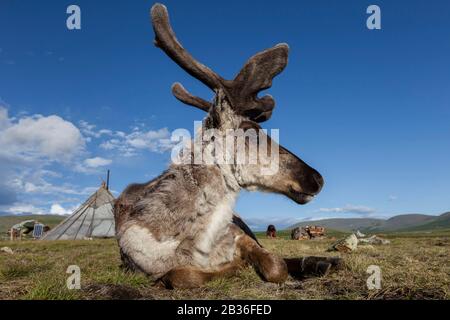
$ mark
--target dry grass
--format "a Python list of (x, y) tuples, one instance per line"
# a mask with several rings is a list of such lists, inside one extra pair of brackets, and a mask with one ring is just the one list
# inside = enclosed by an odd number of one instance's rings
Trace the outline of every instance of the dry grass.
[[(415, 237), (402, 236), (391, 238), (392, 242), (389, 246), (362, 247), (352, 254), (340, 254), (345, 260), (346, 266), (343, 270), (325, 277), (308, 279), (300, 281), (290, 278), (283, 286), (262, 282), (252, 269), (242, 270), (237, 277), (230, 279), (220, 279), (212, 282), (203, 288), (192, 290), (166, 290), (153, 287), (151, 281), (143, 275), (122, 272), (119, 268), (120, 261), (115, 240), (40, 242), (31, 241), (13, 242), (0, 242), (0, 247), (9, 245), (15, 252), (14, 256), (0, 252), (0, 299), (205, 299), (449, 299), (450, 272), (449, 257), (450, 240), (446, 234)], [(293, 257), (307, 255), (337, 255), (325, 251), (333, 240), (293, 241), (283, 239), (273, 240), (261, 239), (265, 247), (284, 256)], [(371, 264), (381, 266), (383, 281), (381, 290), (368, 290), (366, 286), (367, 268)], [(68, 266), (75, 264), (81, 268), (81, 290), (67, 290), (65, 281), (69, 275), (65, 273)]]

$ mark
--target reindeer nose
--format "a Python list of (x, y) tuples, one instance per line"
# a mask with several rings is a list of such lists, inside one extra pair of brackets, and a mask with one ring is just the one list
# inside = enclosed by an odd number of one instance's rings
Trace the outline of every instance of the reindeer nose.
[(317, 194), (320, 192), (324, 184), (324, 180), (322, 176), (319, 172), (315, 171), (312, 176), (313, 176), (313, 180), (315, 181), (316, 185), (316, 189), (314, 193)]

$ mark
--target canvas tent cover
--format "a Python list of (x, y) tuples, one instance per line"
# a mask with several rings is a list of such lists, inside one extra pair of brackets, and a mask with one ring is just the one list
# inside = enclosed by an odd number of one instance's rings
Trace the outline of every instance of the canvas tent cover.
[(83, 204), (70, 216), (42, 237), (42, 240), (73, 240), (95, 238), (110, 238), (115, 236), (115, 225), (113, 211), (114, 196), (103, 186), (102, 186)]

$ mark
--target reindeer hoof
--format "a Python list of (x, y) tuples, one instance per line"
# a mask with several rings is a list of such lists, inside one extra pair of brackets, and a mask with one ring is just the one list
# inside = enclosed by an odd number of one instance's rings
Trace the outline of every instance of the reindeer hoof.
[(333, 269), (337, 270), (341, 270), (343, 268), (344, 264), (344, 260), (342, 258), (338, 257), (328, 257), (326, 261), (330, 263)]
[(333, 270), (338, 270), (342, 268), (343, 264), (343, 260), (338, 257), (325, 257), (307, 256), (309, 257), (297, 258), (285, 259), (288, 267), (289, 273), (295, 278), (304, 278), (314, 276), (324, 276), (328, 274)]
[(324, 276), (328, 274), (333, 270), (337, 270), (342, 268), (343, 262), (342, 258), (336, 257), (317, 257), (311, 256), (303, 258), (302, 269), (302, 275), (305, 276), (311, 275), (320, 276)]
[(329, 273), (332, 266), (331, 263), (325, 262), (323, 261), (319, 261), (316, 266), (316, 270), (315, 271), (318, 276), (324, 276), (328, 274)]

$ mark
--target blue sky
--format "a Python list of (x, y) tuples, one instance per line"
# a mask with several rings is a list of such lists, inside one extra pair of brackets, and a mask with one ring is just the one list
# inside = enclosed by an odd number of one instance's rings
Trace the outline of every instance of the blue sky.
[[(323, 174), (326, 184), (321, 194), (311, 203), (302, 207), (279, 195), (243, 192), (238, 201), (237, 210), (244, 218), (288, 224), (295, 220), (331, 217), (382, 217), (411, 212), (437, 214), (450, 210), (450, 3), (446, 1), (276, 1), (194, 1), (166, 1), (173, 27), (184, 46), (199, 60), (226, 78), (232, 78), (252, 54), (281, 42), (289, 43), (291, 49), (288, 67), (276, 78), (269, 92), (276, 99), (277, 105), (273, 116), (263, 127), (280, 129), (280, 142)], [(210, 99), (212, 95), (207, 88), (189, 76), (153, 45), (153, 32), (148, 18), (152, 1), (22, 1), (2, 0), (0, 7), (0, 213), (67, 213), (97, 187), (107, 168), (111, 169), (112, 189), (119, 193), (128, 183), (147, 181), (164, 170), (170, 161), (168, 142), (170, 132), (178, 128), (193, 130), (193, 121), (202, 119), (202, 112), (181, 104), (169, 93), (172, 82), (179, 81), (197, 95)], [(81, 7), (81, 30), (67, 30), (66, 25), (66, 7), (75, 3)], [(382, 30), (367, 30), (366, 7), (375, 3), (381, 8)]]

